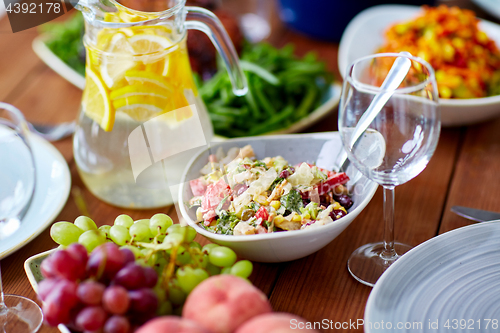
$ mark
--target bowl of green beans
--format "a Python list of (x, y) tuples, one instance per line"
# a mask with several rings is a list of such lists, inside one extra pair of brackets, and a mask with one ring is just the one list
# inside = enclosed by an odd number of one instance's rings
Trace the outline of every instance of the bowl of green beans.
[(207, 107), (216, 135), (228, 138), (269, 134), (284, 134), (298, 132), (310, 126), (325, 116), (337, 106), (340, 98), (341, 86), (334, 82), (332, 74), (326, 70), (326, 64), (318, 59), (314, 53), (309, 53), (301, 58), (294, 55), (294, 50), (292, 44), (279, 49), (267, 43), (245, 44), (240, 57), (240, 64), (248, 82), (249, 89), (247, 94), (243, 96), (234, 96), (227, 72), (221, 68), (213, 77), (206, 81), (196, 80), (198, 85), (200, 94)]

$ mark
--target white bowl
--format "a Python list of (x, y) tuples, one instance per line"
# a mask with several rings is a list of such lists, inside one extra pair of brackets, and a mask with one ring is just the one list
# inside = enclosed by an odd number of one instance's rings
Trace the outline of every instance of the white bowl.
[[(284, 262), (304, 257), (317, 251), (328, 244), (344, 230), (359, 214), (366, 206), (373, 196), (378, 185), (360, 175), (356, 169), (348, 168), (348, 174), (352, 180), (356, 179), (355, 183), (347, 184), (353, 188), (353, 205), (346, 216), (329, 224), (323, 226), (301, 230), (243, 236), (223, 235), (212, 233), (199, 226), (196, 222), (195, 209), (189, 209), (185, 204), (192, 196), (188, 181), (200, 177), (200, 169), (208, 162), (209, 150), (204, 150), (192, 159), (184, 172), (179, 192), (179, 207), (182, 215), (196, 231), (215, 243), (230, 247), (240, 256), (247, 259), (260, 262)], [(303, 162), (317, 162), (318, 166), (331, 169), (334, 161), (343, 145), (337, 132), (322, 133), (268, 136), (234, 139), (219, 143), (211, 149), (222, 146), (225, 152), (232, 147), (242, 147), (251, 143), (258, 158), (280, 155), (292, 164)]]
[[(339, 47), (338, 64), (340, 74), (344, 77), (348, 66), (356, 59), (376, 52), (385, 42), (384, 32), (395, 23), (409, 20), (421, 13), (421, 8), (416, 6), (402, 5), (380, 5), (372, 7), (361, 12), (349, 23), (342, 36)], [(468, 125), (484, 121), (495, 117), (500, 116), (500, 95), (490, 97), (467, 99), (440, 99), (442, 126), (457, 126)], [(480, 20), (480, 28), (487, 33), (488, 37), (495, 41), (500, 47), (500, 26), (488, 21)]]

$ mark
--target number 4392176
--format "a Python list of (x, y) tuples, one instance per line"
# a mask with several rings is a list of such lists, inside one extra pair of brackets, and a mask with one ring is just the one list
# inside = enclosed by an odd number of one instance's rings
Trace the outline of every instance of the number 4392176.
[(35, 14), (46, 13), (61, 13), (62, 8), (61, 7), (61, 3), (38, 3), (40, 4), (34, 3), (9, 3), (6, 9), (6, 13), (13, 13), (17, 14), (22, 13), (31, 13)]

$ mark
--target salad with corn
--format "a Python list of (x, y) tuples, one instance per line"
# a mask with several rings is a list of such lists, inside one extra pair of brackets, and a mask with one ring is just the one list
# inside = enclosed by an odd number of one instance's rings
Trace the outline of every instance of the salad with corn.
[(189, 182), (193, 196), (188, 203), (190, 207), (197, 207), (196, 214), (199, 224), (207, 230), (218, 234), (235, 235), (246, 235), (295, 230), (318, 227), (339, 219), (346, 215), (353, 202), (345, 186), (349, 178), (345, 173), (336, 173), (305, 162), (292, 166), (282, 156), (268, 157), (261, 160), (256, 159), (252, 146), (248, 145), (242, 148), (233, 147), (225, 154), (221, 147), (215, 155), (210, 155), (208, 164), (201, 169), (202, 176)]

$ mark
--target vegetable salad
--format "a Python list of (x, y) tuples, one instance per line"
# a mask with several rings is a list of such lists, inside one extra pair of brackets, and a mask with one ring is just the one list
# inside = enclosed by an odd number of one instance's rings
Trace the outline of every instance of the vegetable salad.
[(248, 145), (242, 148), (231, 148), (225, 156), (221, 147), (215, 155), (210, 155), (209, 162), (201, 171), (202, 177), (189, 181), (193, 196), (189, 203), (190, 207), (197, 207), (196, 214), (198, 222), (206, 229), (214, 233), (230, 235), (246, 235), (305, 229), (325, 225), (345, 216), (353, 203), (344, 184), (350, 179), (346, 174), (326, 170), (305, 162), (292, 167), (282, 156), (268, 157), (261, 160), (256, 159), (252, 147)]
[[(440, 98), (478, 98), (493, 95), (500, 94), (500, 53), (495, 42), (488, 37), (485, 32), (479, 29), (478, 21), (473, 11), (442, 5), (437, 7), (423, 7), (423, 13), (411, 21), (395, 24), (386, 31), (386, 44), (376, 52), (394, 52), (407, 51), (429, 62), (435, 69)], [(387, 64), (387, 72), (389, 69), (392, 64)]]

